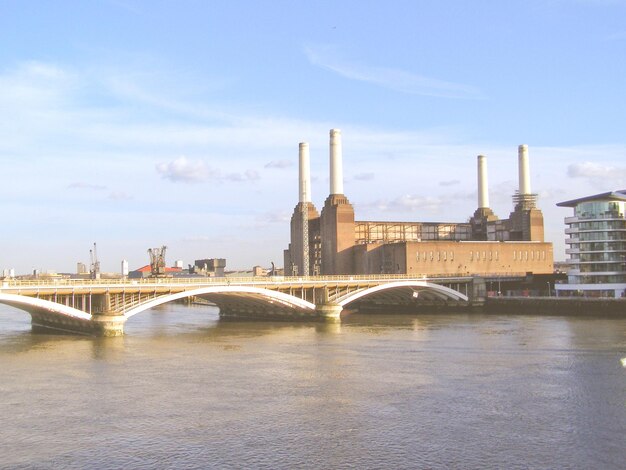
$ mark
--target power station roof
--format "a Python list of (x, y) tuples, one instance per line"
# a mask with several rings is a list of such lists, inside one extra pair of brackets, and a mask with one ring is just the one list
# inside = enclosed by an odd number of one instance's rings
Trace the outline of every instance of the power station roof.
[(574, 207), (579, 204), (584, 202), (599, 201), (626, 201), (626, 189), (624, 190), (617, 190), (589, 196), (577, 199), (561, 202), (556, 204), (557, 206), (562, 207)]

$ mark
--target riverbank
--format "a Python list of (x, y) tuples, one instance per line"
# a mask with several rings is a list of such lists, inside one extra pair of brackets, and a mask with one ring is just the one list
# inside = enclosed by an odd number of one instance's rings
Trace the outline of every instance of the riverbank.
[(552, 297), (487, 297), (483, 306), (481, 309), (487, 313), (502, 313), (568, 315), (581, 315), (626, 316), (626, 299), (611, 299)]

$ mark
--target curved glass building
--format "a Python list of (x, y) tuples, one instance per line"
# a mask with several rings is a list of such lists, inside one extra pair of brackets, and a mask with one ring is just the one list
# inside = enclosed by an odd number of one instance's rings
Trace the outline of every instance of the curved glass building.
[(556, 204), (561, 207), (570, 207), (574, 209), (574, 216), (565, 218), (566, 230), (565, 228), (568, 259), (568, 283), (556, 285), (557, 295), (564, 296), (608, 297), (626, 297), (626, 189), (586, 197)]

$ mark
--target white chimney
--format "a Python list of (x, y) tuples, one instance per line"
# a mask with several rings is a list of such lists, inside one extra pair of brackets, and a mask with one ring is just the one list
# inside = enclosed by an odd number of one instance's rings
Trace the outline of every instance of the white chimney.
[(528, 154), (528, 146), (524, 144), (518, 146), (519, 181), (519, 194), (523, 194), (526, 195), (531, 194), (530, 177), (529, 163)]
[(343, 183), (342, 160), (341, 131), (338, 129), (330, 129), (330, 194), (332, 195), (343, 194)]
[(299, 144), (299, 202), (304, 203), (311, 202), (311, 198), (310, 187), (311, 183), (310, 174), (309, 147), (309, 143), (303, 142)]
[(485, 156), (479, 155), (477, 158), (477, 165), (478, 187), (478, 208), (489, 208), (488, 182), (487, 167), (487, 160)]

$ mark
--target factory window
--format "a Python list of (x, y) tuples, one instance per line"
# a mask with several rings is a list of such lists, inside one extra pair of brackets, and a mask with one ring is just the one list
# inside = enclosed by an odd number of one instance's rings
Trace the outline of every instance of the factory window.
[(522, 255), (522, 251), (520, 250), (518, 253), (519, 261), (522, 261), (523, 259)]
[(439, 250), (437, 253), (437, 261), (440, 261), (441, 259), (441, 253)]
[(527, 262), (528, 258), (528, 251), (526, 250), (524, 254), (524, 258)]
[(447, 259), (447, 253), (445, 250), (443, 253), (443, 260), (446, 261)]
[(470, 251), (470, 261), (473, 261), (473, 251)]
[(491, 250), (489, 253), (489, 260), (491, 261), (493, 258), (493, 253)]
[(516, 251), (513, 251), (513, 260), (516, 260)]
[(416, 260), (418, 263), (420, 259), (420, 255), (418, 250), (416, 253)]
[(452, 250), (450, 253), (450, 260), (453, 261), (454, 259), (454, 253)]
[(542, 251), (542, 260), (545, 260), (545, 251)]
[(534, 260), (534, 251), (531, 251), (531, 260)]
[(480, 259), (480, 255), (478, 251), (476, 251), (475, 256), (477, 261), (481, 260)]
[(483, 251), (482, 256), (483, 260), (486, 260), (486, 251)]
[(499, 255), (497, 250), (496, 249), (495, 256), (495, 257), (496, 262), (499, 258)]
[(540, 258), (540, 252), (538, 251), (536, 251), (536, 259), (539, 260)]
[(430, 260), (433, 261), (433, 253), (431, 250), (429, 254), (430, 256)]

